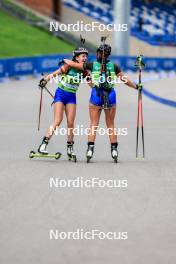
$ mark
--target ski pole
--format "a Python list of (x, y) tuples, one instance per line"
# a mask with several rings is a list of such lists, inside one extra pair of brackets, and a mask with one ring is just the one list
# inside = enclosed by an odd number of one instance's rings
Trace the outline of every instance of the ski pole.
[(142, 60), (142, 55), (141, 55), (139, 56), (138, 56), (136, 61), (135, 66), (139, 68), (139, 80), (138, 87), (139, 85), (138, 94), (138, 104), (137, 121), (137, 125), (136, 142), (136, 158), (138, 158), (138, 153), (139, 135), (139, 129), (141, 126), (142, 140), (142, 150), (143, 148), (142, 154), (143, 154), (142, 158), (146, 157), (145, 156), (145, 152), (144, 135), (144, 127), (143, 116), (142, 99), (142, 79), (141, 81), (142, 70), (145, 66), (144, 62)]
[(41, 115), (42, 107), (43, 93), (43, 89), (41, 88), (40, 100), (39, 109), (38, 123), (38, 132), (40, 129), (40, 125)]
[(44, 87), (43, 87), (48, 93), (52, 98), (54, 98), (53, 94), (48, 90), (46, 86)]
[[(38, 87), (39, 85), (40, 89), (45, 89), (52, 98), (54, 98), (53, 94), (48, 90), (46, 86), (41, 86), (39, 83)], [(46, 77), (44, 73), (40, 74), (45, 77)], [(61, 63), (61, 62), (60, 61), (60, 63)], [(58, 63), (58, 65), (59, 65), (59, 64)]]
[[(43, 90), (44, 88), (53, 99), (54, 99), (54, 97), (52, 93), (48, 90), (46, 86), (42, 87), (40, 86), (41, 91), (40, 98), (39, 110), (38, 125), (38, 132), (40, 129), (40, 122), (41, 116), (42, 106), (43, 94)], [(51, 107), (53, 103), (54, 102), (52, 102)]]

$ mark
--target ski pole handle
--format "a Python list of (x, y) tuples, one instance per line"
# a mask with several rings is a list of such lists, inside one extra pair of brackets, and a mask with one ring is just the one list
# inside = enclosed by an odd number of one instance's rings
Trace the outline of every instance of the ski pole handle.
[(141, 69), (145, 67), (145, 63), (143, 61), (143, 57), (142, 59), (143, 55), (139, 55), (139, 57), (138, 55), (135, 63), (135, 66), (140, 68)]
[(144, 86), (140, 83), (138, 84), (136, 84), (136, 88), (138, 91), (142, 91), (143, 87)]

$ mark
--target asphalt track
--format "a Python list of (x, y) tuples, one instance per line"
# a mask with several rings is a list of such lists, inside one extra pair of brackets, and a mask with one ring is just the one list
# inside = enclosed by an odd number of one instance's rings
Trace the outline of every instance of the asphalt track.
[[(146, 156), (146, 160), (136, 160), (135, 155), (137, 92), (123, 85), (118, 86), (118, 109), (116, 118), (118, 127), (128, 129), (128, 136), (119, 136), (119, 164), (114, 164), (111, 159), (110, 150), (107, 136), (97, 136), (95, 156), (91, 164), (85, 164), (86, 136), (75, 136), (75, 151), (78, 157), (78, 163), (67, 162), (66, 153), (66, 138), (62, 136), (54, 136), (49, 147), (50, 152), (62, 151), (63, 155), (59, 161), (54, 160), (38, 159), (29, 160), (28, 155), (30, 150), (36, 149), (52, 118), (51, 100), (45, 92), (42, 118), (41, 131), (37, 133), (37, 120), (39, 96), (36, 79), (29, 79), (21, 81), (11, 81), (0, 85), (0, 149), (0, 187), (0, 264), (7, 264), (90, 264), (174, 264), (176, 260), (175, 246), (176, 242), (176, 210), (175, 206), (176, 190), (176, 109), (156, 102), (146, 97), (143, 98)], [(64, 179), (75, 179), (79, 176), (88, 179), (96, 177), (104, 179), (128, 180), (128, 188), (97, 188), (91, 189), (65, 188), (49, 188), (49, 177)], [(105, 232), (111, 231), (128, 232), (128, 240), (49, 240), (49, 230), (74, 231), (82, 228), (86, 231), (98, 229)], [(176, 101), (175, 84), (176, 78), (147, 82), (144, 87), (158, 95), (166, 97)], [(78, 93), (78, 105), (76, 123), (86, 127), (89, 123), (88, 110), (89, 88), (82, 84)], [(104, 128), (104, 116), (102, 112), (101, 124)]]

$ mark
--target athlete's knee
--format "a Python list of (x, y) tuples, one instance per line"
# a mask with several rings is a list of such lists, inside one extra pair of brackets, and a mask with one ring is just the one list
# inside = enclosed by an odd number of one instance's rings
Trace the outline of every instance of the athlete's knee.
[(64, 118), (58, 118), (60, 119), (55, 119), (54, 121), (54, 125), (52, 126), (56, 127), (59, 126), (63, 119)]
[(96, 120), (93, 119), (91, 120), (90, 121), (90, 125), (93, 126), (98, 126), (99, 122), (99, 119), (94, 119)]
[(114, 124), (114, 120), (110, 119), (111, 118), (106, 118), (106, 126), (109, 127), (113, 126)]
[(91, 123), (89, 130), (90, 130), (91, 135), (95, 135), (98, 129), (98, 124), (96, 123)]
[(67, 127), (72, 128), (74, 127), (74, 121), (72, 120), (67, 120)]

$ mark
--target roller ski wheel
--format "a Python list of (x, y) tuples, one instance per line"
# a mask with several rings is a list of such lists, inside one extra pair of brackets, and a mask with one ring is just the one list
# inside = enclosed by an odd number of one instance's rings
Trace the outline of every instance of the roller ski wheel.
[(60, 152), (54, 153), (56, 154), (49, 153), (43, 154), (38, 152), (32, 151), (31, 151), (29, 155), (30, 160), (31, 159), (35, 157), (38, 158), (55, 158), (57, 161), (61, 156), (62, 154)]
[(113, 158), (114, 162), (114, 163), (118, 163), (118, 158), (116, 157), (117, 158)]
[(75, 162), (76, 163), (77, 162), (77, 158), (76, 155), (68, 155), (68, 160), (71, 161)]
[(91, 157), (87, 157), (87, 163), (90, 163)]
[(58, 160), (60, 158), (62, 154), (60, 152), (56, 152), (58, 153), (55, 153), (55, 159)]
[(34, 158), (35, 153), (36, 155), (35, 151), (30, 151), (29, 157), (30, 159)]

